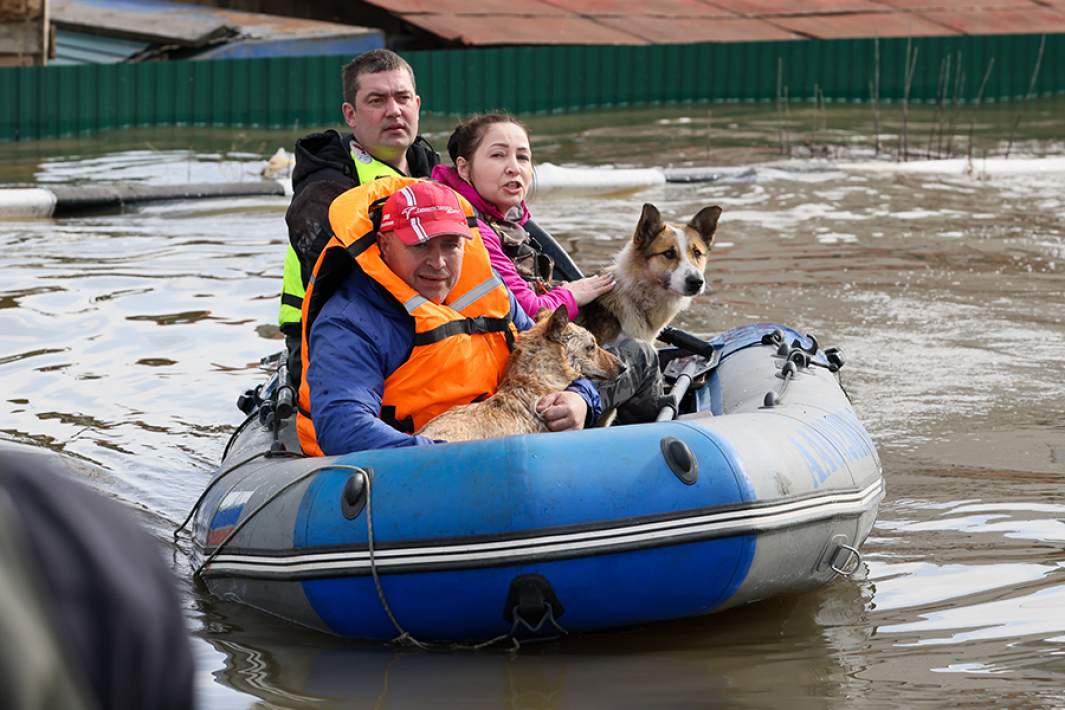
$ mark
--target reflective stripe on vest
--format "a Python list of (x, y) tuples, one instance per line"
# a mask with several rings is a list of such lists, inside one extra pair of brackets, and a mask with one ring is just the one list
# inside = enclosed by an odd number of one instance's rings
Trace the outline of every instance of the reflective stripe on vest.
[(413, 349), (407, 361), (385, 378), (381, 417), (398, 428), (397, 423), (407, 423), (401, 428), (415, 431), (444, 410), (494, 393), (504, 370), (515, 331), (510, 319), (510, 300), (506, 288), (491, 269), (489, 258), (473, 219), (473, 210), (465, 200), (459, 199), (470, 220), (472, 239), (463, 240), (463, 264), (461, 273), (444, 304), (437, 304), (424, 298), (390, 270), (381, 257), (369, 213), (373, 205), (416, 180), (408, 178), (384, 178), (356, 188), (336, 198), (329, 211), (334, 235), (318, 260), (305, 297), (303, 315), (303, 346), (305, 355), (299, 395), (301, 413), (297, 415), (297, 428), (305, 454), (322, 455), (310, 416), (313, 406), (307, 381), (310, 331), (323, 304), (355, 266), (387, 290), (414, 319)]
[[(289, 243), (285, 256), (281, 302), (279, 314), (279, 324), (283, 330), (288, 323), (300, 323), (302, 301), (305, 295), (300, 261), (294, 248)], [(352, 140), (349, 144), (349, 153), (355, 167), (357, 185), (364, 185), (381, 177), (401, 177), (400, 173), (390, 165), (374, 158), (362, 149)]]
[(283, 329), (289, 324), (298, 324), (301, 317), (302, 304), (305, 291), (302, 281), (301, 270), (298, 256), (290, 243), (285, 253), (283, 283), (279, 316), (279, 324)]

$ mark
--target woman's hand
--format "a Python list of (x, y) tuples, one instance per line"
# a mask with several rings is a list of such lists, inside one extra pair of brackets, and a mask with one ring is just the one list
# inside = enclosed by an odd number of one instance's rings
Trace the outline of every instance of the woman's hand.
[(602, 274), (564, 283), (564, 287), (570, 290), (578, 306), (583, 306), (613, 289), (615, 284), (613, 276), (609, 274)]

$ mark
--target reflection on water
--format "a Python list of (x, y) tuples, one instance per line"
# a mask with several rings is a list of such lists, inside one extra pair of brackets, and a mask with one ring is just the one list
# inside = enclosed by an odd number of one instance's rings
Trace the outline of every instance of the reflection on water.
[(474, 708), (505, 707), (632, 707), (697, 705), (712, 707), (727, 701), (730, 705), (764, 707), (768, 698), (831, 696), (837, 662), (833, 648), (867, 641), (868, 628), (861, 620), (863, 609), (862, 588), (853, 585), (832, 595), (809, 595), (780, 599), (712, 619), (667, 624), (524, 646), (517, 652), (505, 647), (474, 653), (423, 653), (352, 644), (293, 630), (278, 622), (215, 602), (212, 607), (226, 623), (207, 639), (226, 656), (225, 682), (269, 702), (288, 707), (310, 707), (324, 698), (354, 707), (432, 707), (446, 699), (449, 705)]
[[(700, 620), (583, 636), (542, 645), (468, 653), (416, 653), (334, 640), (204, 596), (187, 581), (181, 582), (200, 665), (200, 695), (205, 707), (440, 706), (532, 708), (686, 706), (892, 707), (942, 704), (949, 692), (986, 706), (1061, 707), (1065, 682), (1065, 556), (1065, 384), (1060, 363), (1065, 347), (1065, 172), (1059, 165), (1064, 115), (1053, 101), (1018, 144), (1041, 161), (965, 172), (916, 172), (910, 164), (871, 171), (865, 114), (846, 107), (830, 111), (837, 161), (779, 160), (777, 117), (758, 107), (723, 107), (543, 118), (533, 122), (536, 158), (561, 163), (645, 165), (757, 165), (710, 184), (669, 185), (630, 196), (543, 195), (533, 212), (591, 271), (604, 266), (632, 230), (644, 201), (655, 202), (668, 217), (686, 218), (708, 203), (725, 207), (709, 273), (711, 289), (681, 319), (681, 325), (705, 333), (756, 320), (788, 322), (847, 352), (844, 383), (882, 453), (888, 492), (857, 579), (839, 580), (816, 593), (765, 602)], [(258, 359), (280, 346), (275, 321), (285, 234), (282, 198), (246, 198), (143, 206), (125, 213), (4, 223), (0, 236), (0, 380), (5, 403), (0, 438), (62, 452), (96, 489), (136, 507), (157, 538), (166, 540), (200, 493), (230, 431), (241, 420), (234, 397), (259, 381)], [(278, 145), (291, 145), (294, 133), (214, 130), (127, 131), (101, 142), (84, 140), (0, 147), (0, 180), (11, 182), (250, 180)], [(1015, 114), (1000, 106), (980, 113), (979, 148), (991, 150)], [(184, 581), (190, 576), (187, 542), (173, 549), (174, 567)], [(449, 121), (428, 120), (430, 137), (443, 145)]]

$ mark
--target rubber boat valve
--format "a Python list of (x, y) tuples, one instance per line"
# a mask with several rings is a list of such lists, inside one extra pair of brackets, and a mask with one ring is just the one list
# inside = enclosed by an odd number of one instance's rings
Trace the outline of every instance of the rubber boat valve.
[(698, 479), (698, 460), (687, 444), (683, 441), (674, 437), (664, 437), (659, 444), (663, 457), (671, 471), (686, 485), (693, 485)]

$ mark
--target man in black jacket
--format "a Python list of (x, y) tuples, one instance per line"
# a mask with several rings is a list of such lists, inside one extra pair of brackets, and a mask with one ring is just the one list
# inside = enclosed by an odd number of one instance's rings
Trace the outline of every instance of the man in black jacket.
[(393, 175), (428, 177), (440, 158), (430, 144), (418, 135), (420, 99), (416, 92), (413, 70), (407, 62), (390, 50), (378, 49), (360, 55), (343, 68), (343, 101), (341, 109), (351, 134), (330, 130), (305, 136), (297, 141), (295, 151), (296, 162), (292, 179), (294, 196), (286, 214), (290, 243), (286, 256), (279, 322), (289, 350), (289, 374), (294, 383), (299, 381), (301, 366), (300, 354), (301, 308), (307, 282), (319, 254), (330, 236), (328, 207), (336, 197), (351, 188), (382, 176)]

